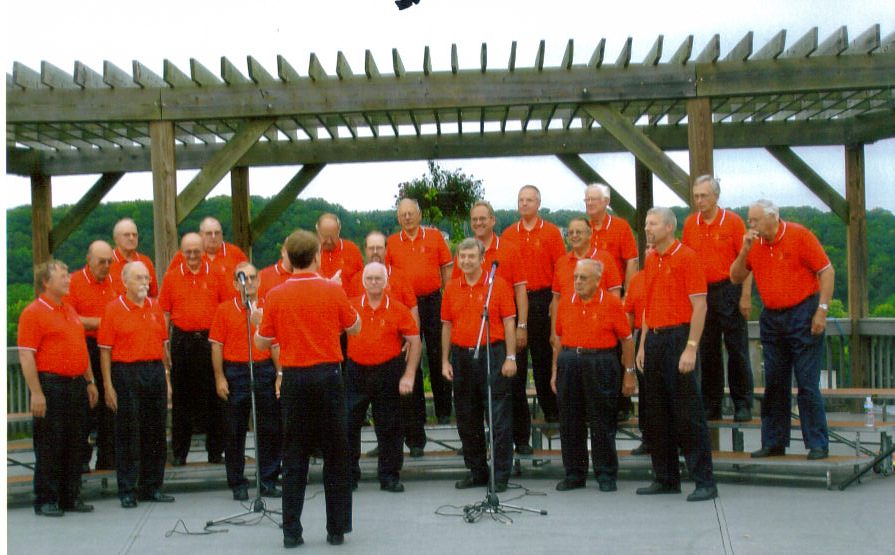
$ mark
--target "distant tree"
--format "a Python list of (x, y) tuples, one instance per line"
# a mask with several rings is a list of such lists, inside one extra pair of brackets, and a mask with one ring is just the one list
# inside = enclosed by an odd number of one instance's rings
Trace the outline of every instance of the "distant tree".
[(414, 199), (420, 204), (423, 220), (435, 225), (446, 224), (450, 227), (451, 238), (455, 241), (464, 236), (464, 224), (468, 219), (469, 211), (473, 203), (484, 196), (484, 190), (481, 181), (465, 174), (459, 170), (449, 171), (442, 168), (430, 160), (428, 164), (429, 172), (419, 178), (399, 184), (396, 202), (405, 197)]
[(7, 346), (15, 346), (17, 343), (17, 327), (19, 318), (23, 309), (34, 300), (35, 296), (32, 284), (10, 284), (7, 289)]

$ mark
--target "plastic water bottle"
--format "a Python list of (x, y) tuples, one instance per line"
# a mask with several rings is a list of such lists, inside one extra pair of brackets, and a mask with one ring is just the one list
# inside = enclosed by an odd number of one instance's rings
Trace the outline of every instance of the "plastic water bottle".
[(870, 396), (867, 396), (864, 403), (865, 427), (875, 427), (874, 405)]

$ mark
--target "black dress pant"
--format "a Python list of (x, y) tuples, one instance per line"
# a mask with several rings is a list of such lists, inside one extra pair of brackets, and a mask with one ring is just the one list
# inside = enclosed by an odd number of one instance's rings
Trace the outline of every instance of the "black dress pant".
[(47, 503), (57, 503), (63, 508), (68, 508), (78, 499), (80, 488), (83, 451), (83, 427), (89, 405), (86, 389), (86, 380), (81, 376), (73, 378), (39, 371), (38, 376), (46, 401), (46, 413), (44, 417), (33, 419), (33, 440), (35, 453), (34, 489), (35, 497), (34, 504), (36, 508)]
[[(488, 467), (486, 459), (486, 441), (483, 423), (488, 415), (488, 396), (486, 379), (487, 365), (486, 349), (483, 344), (478, 361), (473, 358), (473, 349), (452, 345), (451, 354), (458, 430), (462, 443), (465, 464), (477, 481), (485, 481), (488, 477)], [(513, 463), (511, 379), (503, 376), (500, 372), (506, 356), (505, 344), (501, 341), (491, 344), (490, 380), (491, 384), (493, 420), (491, 424), (493, 432), (493, 447), (495, 483), (499, 484), (508, 482)]]
[[(431, 294), (417, 297), (421, 336), (425, 344), (425, 350), (436, 417), (441, 418), (449, 418), (452, 411), (452, 384), (443, 378), (441, 364), (441, 291), (437, 290)], [(425, 433), (426, 413), (426, 403), (424, 394), (422, 364), (417, 369), (413, 392), (409, 398), (402, 398), (402, 423), (405, 442), (409, 448), (423, 448), (427, 441)]]
[(91, 432), (96, 431), (96, 442), (97, 458), (95, 466), (98, 469), (111, 469), (115, 467), (114, 414), (105, 404), (104, 384), (100, 371), (100, 354), (95, 337), (85, 337), (91, 364), (94, 371), (99, 398), (95, 407), (91, 409), (88, 406), (88, 412), (84, 427), (85, 439), (85, 448), (82, 463), (88, 465), (92, 457), (93, 448), (89, 444), (88, 439)]
[(347, 412), (343, 382), (339, 363), (335, 362), (306, 367), (284, 367), (281, 388), (281, 405), (284, 435), (283, 444), (283, 530), (285, 536), (301, 536), (303, 532), (301, 520), (307, 482), (310, 453), (319, 448), (323, 455), (323, 477), (326, 511), (326, 528), (328, 534), (342, 534), (351, 530), (352, 495), (349, 474), (347, 431)]
[(112, 383), (117, 395), (118, 410), (115, 414), (115, 446), (118, 494), (120, 498), (142, 494), (148, 496), (162, 488), (166, 456), (166, 443), (165, 432), (167, 409), (167, 386), (163, 364), (158, 360), (129, 363), (113, 362), (111, 372)]
[[(552, 348), (550, 344), (550, 335), (551, 331), (549, 309), (553, 294), (549, 288), (528, 292), (529, 309), (527, 326), (528, 332), (528, 346), (517, 353), (517, 373), (513, 380), (519, 384), (514, 386), (514, 409), (522, 405), (524, 389), (528, 379), (528, 354), (531, 353), (531, 363), (538, 401), (546, 419), (556, 421), (558, 414), (556, 397), (550, 386), (552, 367)], [(520, 440), (530, 436), (530, 417), (524, 420), (524, 415), (528, 414), (527, 399), (524, 399), (525, 409), (518, 416), (514, 414), (513, 434), (515, 439)], [(516, 441), (517, 446), (522, 443)]]
[(206, 438), (206, 448), (209, 459), (219, 457), (224, 451), (224, 434), (223, 403), (217, 395), (211, 359), (211, 350), (208, 338), (208, 330), (185, 331), (173, 326), (171, 345), (172, 368), (171, 372), (172, 396), (172, 448), (174, 456), (185, 460), (189, 452), (192, 434), (195, 429), (205, 430)]
[(725, 382), (722, 342), (727, 352), (727, 381), (735, 408), (751, 408), (753, 393), (753, 378), (748, 353), (748, 336), (747, 323), (738, 309), (743, 285), (736, 285), (727, 280), (708, 285), (707, 308), (704, 331), (700, 341), (700, 354), (702, 366), (702, 388), (705, 410), (708, 415), (720, 416)]
[(670, 487), (680, 487), (679, 451), (684, 454), (689, 474), (699, 488), (714, 486), (710, 439), (706, 423), (699, 386), (699, 357), (694, 371), (684, 374), (678, 370), (680, 356), (686, 347), (689, 334), (689, 326), (681, 325), (660, 330), (650, 330), (645, 339), (645, 352), (644, 373), (646, 382), (644, 416), (644, 436), (649, 446), (654, 475), (657, 482)]
[(356, 483), (361, 477), (359, 462), (361, 446), (361, 429), (366, 418), (367, 410), (371, 404), (375, 432), (379, 449), (377, 473), (381, 485), (389, 485), (399, 481), (403, 460), (399, 383), (406, 367), (403, 354), (381, 364), (372, 366), (360, 365), (349, 359), (346, 366), (347, 370), (345, 378), (348, 413), (348, 441), (351, 457), (351, 480)]
[(575, 349), (564, 349), (559, 353), (557, 371), (557, 395), (559, 414), (562, 458), (567, 480), (585, 482), (588, 469), (587, 432), (590, 428), (591, 451), (594, 475), (599, 482), (615, 482), (618, 471), (618, 458), (615, 445), (617, 426), (617, 395), (619, 388), (619, 364), (616, 349), (610, 349), (579, 351)]

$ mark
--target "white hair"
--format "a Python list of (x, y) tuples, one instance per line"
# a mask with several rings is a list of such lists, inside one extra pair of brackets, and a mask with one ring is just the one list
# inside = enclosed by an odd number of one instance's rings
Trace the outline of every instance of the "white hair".
[(364, 268), (362, 274), (362, 278), (364, 281), (368, 274), (377, 271), (381, 271), (384, 277), (386, 286), (388, 283), (388, 273), (387, 269), (385, 265), (379, 262), (374, 261), (367, 264)]
[(138, 261), (132, 261), (127, 263), (123, 266), (121, 276), (122, 282), (126, 282), (129, 275), (131, 271), (139, 267), (141, 267), (148, 272), (147, 266), (141, 261), (137, 260)]
[(609, 203), (611, 200), (611, 191), (608, 185), (600, 183), (592, 183), (587, 185), (585, 193), (586, 194), (588, 190), (593, 190), (598, 191)]
[(720, 179), (709, 174), (705, 174), (697, 177), (694, 181), (694, 186), (707, 181), (710, 185), (716, 197), (720, 197), (721, 190), (720, 189)]
[(761, 207), (766, 215), (771, 215), (775, 217), (775, 218), (779, 218), (779, 209), (772, 201), (765, 199), (760, 199), (754, 202), (753, 202), (751, 206)]

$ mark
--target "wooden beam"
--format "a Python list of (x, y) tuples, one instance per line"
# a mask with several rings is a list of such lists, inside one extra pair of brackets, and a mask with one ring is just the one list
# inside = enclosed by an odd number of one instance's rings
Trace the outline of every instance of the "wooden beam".
[(645, 221), (648, 210), (653, 207), (654, 202), (653, 191), (653, 174), (645, 164), (635, 157), (635, 171), (636, 213), (633, 219), (628, 221), (633, 221), (633, 225), (637, 238), (640, 267), (643, 268), (646, 251)]
[(767, 151), (772, 155), (787, 169), (795, 176), (840, 218), (844, 223), (849, 224), (851, 212), (848, 201), (844, 198), (793, 151), (789, 146), (767, 146)]
[[(694, 179), (702, 175), (714, 175), (713, 163), (714, 133), (712, 118), (711, 99), (707, 98), (687, 99), (689, 167), (690, 176)], [(689, 203), (692, 207), (692, 198), (688, 193)]]
[(52, 226), (52, 191), (51, 178), (44, 175), (36, 174), (31, 176), (32, 234), (32, 260), (35, 267), (39, 264), (48, 260), (51, 253), (49, 238)]
[(174, 146), (174, 124), (169, 121), (156, 121), (149, 124), (153, 181), (153, 221), (155, 256), (155, 266), (164, 272), (178, 248), (178, 236), (175, 204), (177, 192), (175, 151)]
[(677, 195), (689, 205), (689, 190), (690, 176), (682, 169), (639, 129), (619, 112), (606, 104), (590, 104), (583, 108), (605, 129), (646, 165), (655, 174)]
[(273, 197), (257, 216), (251, 222), (251, 233), (253, 242), (259, 238), (273, 222), (277, 220), (282, 214), (297, 197), (324, 168), (326, 164), (307, 164), (291, 179), (277, 195)]
[(250, 226), (251, 206), (249, 187), (249, 168), (245, 166), (238, 166), (231, 169), (230, 173), (231, 179), (231, 194), (232, 234), (234, 243), (242, 249), (251, 261), (252, 237)]
[(233, 167), (269, 127), (274, 121), (270, 119), (260, 119), (247, 121), (223, 148), (216, 153), (177, 197), (176, 204), (177, 223), (182, 222)]
[(118, 182), (124, 176), (122, 172), (103, 174), (76, 204), (70, 208), (60, 221), (54, 226), (49, 235), (49, 245), (50, 251), (55, 251), (70, 235), (94, 210), (105, 196)]
[(614, 212), (629, 222), (633, 218), (635, 210), (633, 206), (595, 170), (578, 154), (569, 153), (567, 154), (557, 154), (557, 158), (586, 185), (594, 183), (600, 183), (605, 184), (609, 187), (611, 196), (611, 204)]
[(852, 333), (849, 352), (852, 382), (851, 387), (882, 387), (879, 383), (870, 383), (873, 373), (864, 371), (870, 360), (869, 340), (858, 333), (858, 320), (869, 315), (868, 287), (868, 265), (866, 211), (864, 149), (863, 144), (850, 144), (845, 146), (846, 197), (848, 202), (847, 255), (849, 316), (852, 322)]

